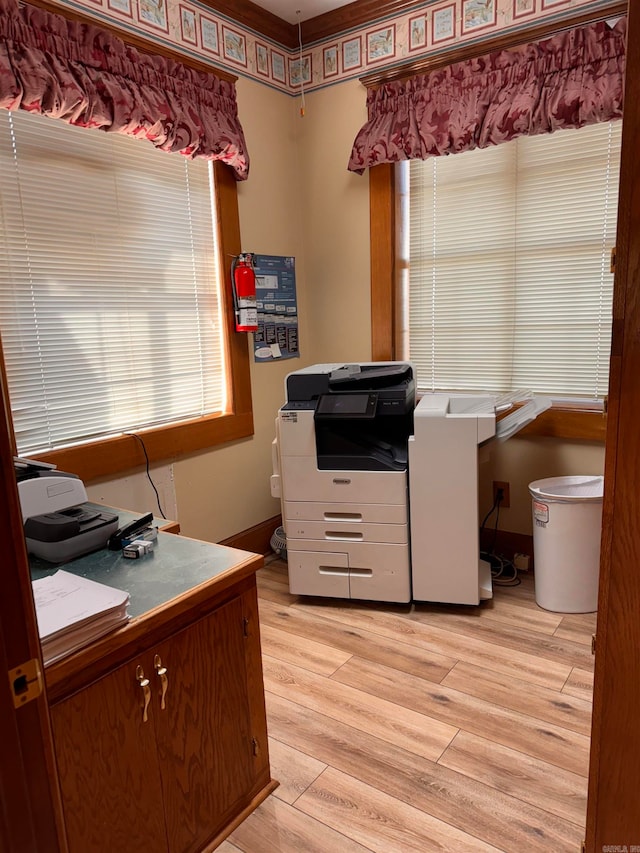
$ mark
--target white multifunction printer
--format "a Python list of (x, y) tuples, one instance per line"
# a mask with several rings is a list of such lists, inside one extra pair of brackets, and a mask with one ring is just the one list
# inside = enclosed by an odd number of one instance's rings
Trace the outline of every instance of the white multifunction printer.
[(412, 432), (415, 389), (413, 370), (409, 363), (377, 363), (353, 365), (316, 365), (289, 374), (285, 380), (286, 402), (277, 415), (272, 494), (281, 498), (291, 593), (398, 602), (411, 601), (408, 501), (408, 439)]
[(496, 399), (494, 395), (425, 394), (416, 407), (415, 371), (410, 362), (377, 362), (354, 364), (317, 364), (289, 374), (285, 381), (286, 401), (278, 413), (273, 451), (272, 496), (280, 498), (285, 531), (290, 591), (294, 594), (396, 602), (423, 601), (474, 604), (492, 596), (490, 564), (480, 558), (478, 508), (478, 447), (496, 436), (509, 437), (551, 404), (546, 398), (532, 399), (496, 424)]

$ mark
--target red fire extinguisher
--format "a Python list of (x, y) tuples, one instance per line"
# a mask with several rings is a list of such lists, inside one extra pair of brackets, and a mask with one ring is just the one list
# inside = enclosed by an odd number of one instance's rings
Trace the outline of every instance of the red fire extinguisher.
[(246, 253), (234, 256), (231, 267), (231, 271), (236, 331), (243, 332), (254, 332), (258, 330), (256, 293), (256, 279), (253, 267), (253, 258), (251, 254)]

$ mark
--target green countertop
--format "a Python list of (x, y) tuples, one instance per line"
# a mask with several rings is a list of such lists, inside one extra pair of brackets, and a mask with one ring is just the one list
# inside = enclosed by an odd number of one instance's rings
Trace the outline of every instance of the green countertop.
[[(186, 538), (175, 534), (159, 532), (158, 539), (152, 552), (138, 559), (123, 558), (121, 551), (100, 550), (60, 565), (54, 565), (38, 558), (30, 557), (32, 581), (47, 576), (61, 569), (130, 593), (130, 601), (128, 612), (131, 617), (139, 616), (228, 570), (254, 554), (220, 545)], [(142, 515), (122, 511), (108, 507), (99, 507), (105, 511), (118, 513), (121, 526)], [(168, 523), (163, 519), (153, 519), (156, 526)]]

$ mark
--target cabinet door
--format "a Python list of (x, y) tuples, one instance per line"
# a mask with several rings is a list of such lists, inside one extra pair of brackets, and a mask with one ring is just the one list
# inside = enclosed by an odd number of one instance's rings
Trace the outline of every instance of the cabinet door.
[(254, 774), (254, 750), (246, 671), (246, 635), (242, 598), (237, 598), (161, 644), (155, 650), (166, 668), (167, 688), (164, 711), (154, 707), (169, 849), (175, 853), (197, 851), (228, 822), (253, 786)]
[(69, 849), (70, 853), (139, 853), (144, 850), (160, 853), (168, 850), (163, 815), (162, 793), (151, 707), (147, 721), (143, 722), (143, 694), (136, 677), (137, 660), (126, 664), (73, 696), (52, 707), (51, 716)]

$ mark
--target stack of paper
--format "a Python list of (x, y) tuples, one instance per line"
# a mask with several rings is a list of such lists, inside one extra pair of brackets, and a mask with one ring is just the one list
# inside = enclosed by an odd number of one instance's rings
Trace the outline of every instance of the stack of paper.
[(48, 664), (68, 655), (128, 621), (127, 608), (129, 600), (128, 593), (59, 569), (55, 574), (32, 581), (38, 626), (44, 663)]

